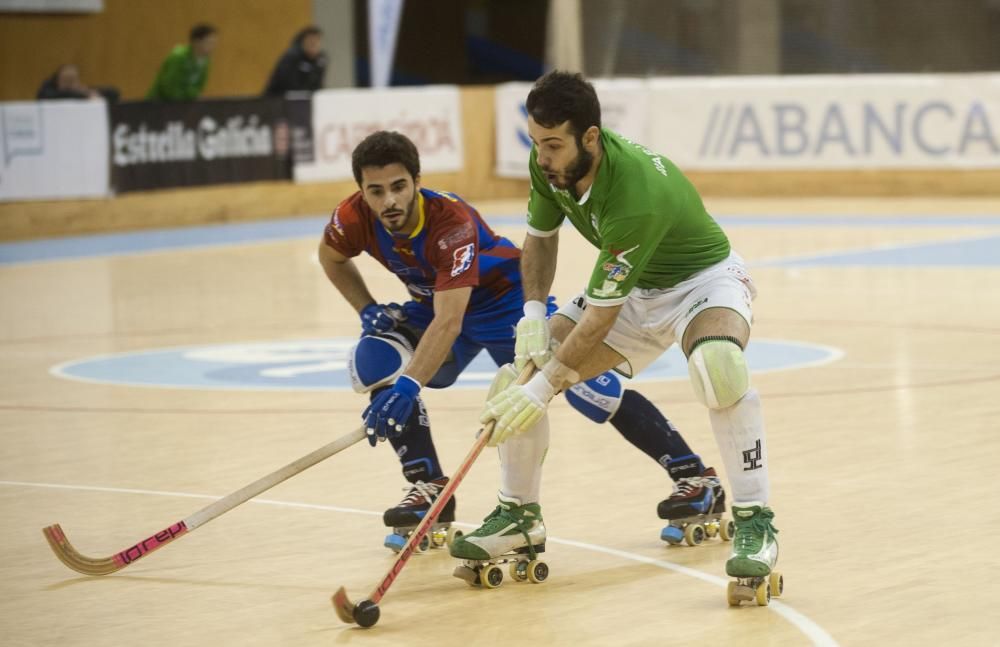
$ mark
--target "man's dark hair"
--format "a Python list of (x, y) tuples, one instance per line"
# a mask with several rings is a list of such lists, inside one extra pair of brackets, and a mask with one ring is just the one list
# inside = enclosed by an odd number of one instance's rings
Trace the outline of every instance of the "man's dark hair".
[(592, 126), (601, 127), (601, 107), (594, 87), (579, 74), (560, 71), (552, 71), (539, 78), (527, 98), (526, 109), (535, 122), (545, 128), (554, 128), (569, 120), (571, 132), (581, 141), (584, 132)]
[(384, 167), (394, 163), (402, 164), (414, 180), (420, 175), (420, 166), (419, 153), (411, 140), (398, 132), (377, 131), (364, 139), (354, 150), (352, 154), (352, 170), (357, 183), (360, 187), (362, 183), (362, 169), (366, 167)]
[(299, 31), (295, 36), (293, 40), (295, 44), (301, 45), (302, 41), (307, 37), (313, 35), (318, 36), (322, 36), (322, 31), (317, 25), (308, 25)]
[(193, 42), (200, 41), (209, 36), (217, 33), (217, 29), (213, 25), (205, 23), (199, 23), (192, 27), (189, 33), (189, 42)]

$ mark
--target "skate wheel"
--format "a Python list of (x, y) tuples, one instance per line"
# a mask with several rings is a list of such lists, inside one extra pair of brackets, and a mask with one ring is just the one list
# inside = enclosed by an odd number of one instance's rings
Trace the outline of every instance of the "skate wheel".
[(684, 538), (684, 533), (681, 528), (671, 525), (667, 525), (661, 532), (661, 540), (673, 545), (681, 543)]
[(457, 538), (461, 537), (464, 533), (460, 530), (453, 527), (449, 527), (446, 536), (446, 545), (451, 546)]
[(701, 544), (704, 540), (706, 536), (706, 529), (700, 524), (689, 524), (684, 532), (684, 538), (688, 545), (693, 546)]
[(446, 535), (444, 529), (439, 529), (431, 533), (431, 542), (433, 548), (440, 548), (446, 545)]
[(546, 563), (538, 560), (531, 560), (527, 566), (527, 575), (529, 580), (533, 583), (540, 583), (546, 580), (549, 574), (549, 569)]
[(737, 583), (733, 581), (729, 581), (727, 587), (727, 601), (730, 607), (736, 607), (740, 606), (741, 598), (737, 596)]
[(492, 589), (499, 587), (502, 583), (503, 579), (503, 571), (499, 566), (492, 564), (483, 570), (480, 574), (480, 578), (482, 583), (485, 588)]
[(735, 534), (735, 523), (731, 520), (722, 520), (720, 523), (720, 536), (723, 541), (731, 541)]
[(510, 564), (509, 571), (511, 577), (514, 581), (521, 582), (527, 581), (529, 579), (527, 569), (527, 564), (522, 561), (520, 562), (513, 562)]
[(780, 597), (783, 592), (783, 577), (780, 573), (772, 571), (768, 579), (768, 583), (770, 587), (772, 597)]
[(757, 585), (755, 592), (755, 599), (758, 606), (768, 606), (771, 596), (771, 591), (768, 583), (766, 580)]
[(423, 553), (427, 551), (430, 547), (431, 540), (429, 536), (425, 534), (418, 543), (415, 547), (415, 552), (419, 553)]
[(397, 553), (401, 551), (406, 542), (405, 538), (397, 534), (390, 534), (385, 537), (384, 546)]
[(720, 524), (718, 521), (714, 521), (705, 525), (705, 530), (707, 537), (711, 538), (715, 536), (719, 533), (720, 528)]

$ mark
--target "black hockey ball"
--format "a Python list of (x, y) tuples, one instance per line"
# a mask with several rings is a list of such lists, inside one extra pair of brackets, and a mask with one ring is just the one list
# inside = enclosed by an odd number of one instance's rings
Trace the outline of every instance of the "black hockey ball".
[(364, 600), (359, 603), (354, 610), (353, 615), (356, 622), (362, 627), (370, 627), (374, 625), (378, 622), (380, 615), (380, 610), (377, 604), (368, 600)]

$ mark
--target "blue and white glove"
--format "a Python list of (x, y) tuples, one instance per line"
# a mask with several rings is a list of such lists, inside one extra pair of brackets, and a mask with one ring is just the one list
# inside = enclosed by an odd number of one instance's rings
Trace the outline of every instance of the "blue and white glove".
[(400, 305), (396, 303), (383, 304), (371, 303), (364, 307), (360, 313), (363, 334), (374, 334), (394, 330), (400, 322), (406, 319), (405, 313)]
[(368, 441), (373, 448), (378, 441), (383, 441), (391, 437), (397, 437), (402, 433), (414, 410), (419, 392), (421, 388), (421, 384), (407, 375), (401, 375), (390, 389), (385, 389), (374, 397), (362, 415), (366, 429)]

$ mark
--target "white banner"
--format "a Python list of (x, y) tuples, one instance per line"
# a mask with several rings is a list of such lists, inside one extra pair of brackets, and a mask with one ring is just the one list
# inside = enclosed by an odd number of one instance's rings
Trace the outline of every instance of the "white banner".
[(378, 130), (399, 131), (411, 139), (420, 153), (421, 168), (424, 173), (453, 172), (461, 169), (463, 162), (463, 148), (460, 95), (456, 86), (424, 86), (417, 88), (401, 88), (358, 90), (325, 90), (313, 94), (313, 133), (315, 156), (313, 162), (294, 165), (294, 178), (298, 182), (341, 180), (353, 178), (351, 156), (354, 148), (364, 137)]
[(375, 88), (382, 88), (390, 85), (391, 75), (398, 34), (400, 20), (403, 8), (403, 0), (368, 0), (368, 26), (371, 86)]
[[(532, 87), (532, 83), (508, 83), (497, 86), (495, 95), (496, 125), (496, 174), (503, 177), (525, 178), (529, 177), (528, 160), (531, 144), (527, 129), (527, 112), (525, 106), (527, 95)], [(630, 138), (641, 142), (646, 135), (648, 128), (647, 120), (648, 90), (645, 82), (637, 79), (598, 79), (593, 82), (602, 106), (602, 124)]]
[(0, 200), (19, 200), (94, 197), (103, 197), (109, 194), (109, 132), (107, 107), (104, 101), (63, 101), (0, 103)]
[(868, 75), (789, 77), (750, 77), (707, 79), (655, 79), (650, 81), (652, 119), (647, 146), (671, 159), (683, 169), (885, 169), (928, 168), (1000, 168), (1000, 74), (971, 74), (967, 75)]
[(40, 12), (95, 13), (103, 11), (103, 0), (0, 0), (0, 12)]

